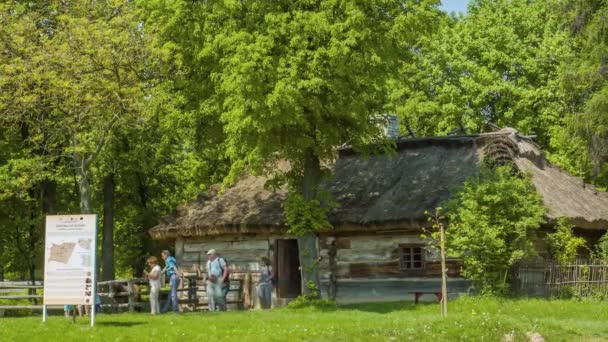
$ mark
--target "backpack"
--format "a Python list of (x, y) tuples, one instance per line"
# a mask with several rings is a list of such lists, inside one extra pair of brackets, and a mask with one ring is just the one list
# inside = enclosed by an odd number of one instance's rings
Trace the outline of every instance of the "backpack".
[[(223, 257), (219, 257), (217, 258), (221, 260), (223, 259), (226, 266), (226, 270), (228, 271), (226, 277), (226, 279), (222, 285), (225, 288), (230, 286), (230, 269), (228, 268), (228, 264), (227, 260)], [(222, 274), (224, 273), (224, 269), (222, 266), (220, 261), (218, 259), (218, 263), (220, 267)]]

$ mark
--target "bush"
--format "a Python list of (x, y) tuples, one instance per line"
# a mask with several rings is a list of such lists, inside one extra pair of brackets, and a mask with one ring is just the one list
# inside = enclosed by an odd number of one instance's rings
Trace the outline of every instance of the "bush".
[(549, 246), (552, 255), (559, 263), (563, 265), (574, 260), (576, 258), (578, 249), (586, 244), (585, 239), (577, 237), (573, 234), (573, 225), (570, 224), (567, 219), (562, 217), (558, 221), (555, 232), (547, 235), (546, 240)]
[(593, 256), (596, 258), (601, 259), (605, 261), (608, 261), (608, 232), (605, 232), (599, 240), (595, 248), (595, 252)]
[(313, 308), (323, 310), (333, 310), (337, 309), (336, 301), (330, 300), (319, 299), (319, 291), (314, 282), (310, 281), (306, 284), (310, 290), (310, 293), (307, 295), (301, 295), (299, 296), (288, 304), (288, 308), (294, 309), (309, 308)]
[(492, 294), (503, 295), (508, 292), (508, 272), (511, 266), (520, 259), (535, 255), (535, 251), (533, 243), (537, 230), (544, 219), (545, 210), (540, 197), (528, 176), (517, 174), (511, 165), (493, 168), (483, 168), (478, 175), (470, 178), (456, 193), (453, 200), (448, 203), (448, 218), (447, 241), (450, 254), (463, 259), (463, 276), (471, 279), (482, 294)]

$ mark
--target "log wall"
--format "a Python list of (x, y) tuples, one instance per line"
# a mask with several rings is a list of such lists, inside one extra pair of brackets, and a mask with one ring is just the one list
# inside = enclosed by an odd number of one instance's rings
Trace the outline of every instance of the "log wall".
[(205, 271), (206, 259), (206, 252), (210, 249), (215, 249), (220, 255), (226, 259), (232, 271), (260, 271), (260, 259), (265, 256), (272, 260), (273, 254), (273, 237), (218, 237), (216, 238), (208, 238), (204, 240), (190, 240), (178, 239), (176, 242), (176, 256), (181, 267), (187, 270), (194, 270), (198, 267)]
[[(349, 279), (364, 278), (369, 279), (427, 277), (440, 276), (440, 267), (439, 252), (430, 248), (424, 248), (424, 269), (420, 271), (413, 271), (405, 272), (401, 270), (400, 259), (400, 245), (425, 245), (425, 241), (418, 234), (396, 233), (392, 234), (378, 234), (343, 236), (336, 237), (330, 236), (321, 236), (319, 240), (320, 251), (322, 258), (320, 265), (323, 280), (329, 279), (330, 275), (329, 262), (329, 252), (331, 244), (335, 240), (337, 272), (338, 279)], [(459, 266), (455, 261), (449, 261), (448, 265), (449, 273), (453, 276), (458, 276)]]
[[(321, 259), (319, 264), (323, 287), (324, 296), (333, 291), (337, 292), (337, 298), (342, 302), (367, 299), (372, 300), (392, 298), (407, 295), (401, 291), (406, 288), (423, 288), (440, 287), (440, 268), (439, 253), (430, 249), (424, 249), (424, 270), (404, 273), (400, 264), (400, 245), (424, 245), (424, 241), (418, 233), (413, 233), (367, 234), (357, 234), (334, 236), (325, 233), (319, 237), (318, 242)], [(194, 270), (198, 267), (204, 272), (207, 250), (214, 248), (226, 259), (233, 272), (255, 272), (261, 269), (260, 257), (266, 256), (273, 260), (275, 239), (291, 238), (283, 236), (225, 236), (203, 239), (177, 239), (176, 244), (176, 255), (182, 268)], [(454, 278), (458, 277), (459, 265), (454, 261), (448, 262), (449, 275)], [(256, 288), (258, 274), (252, 281), (252, 289)], [(336, 287), (332, 290), (332, 268)], [(332, 260), (330, 260), (330, 251), (333, 247), (335, 252)], [(374, 294), (374, 299), (369, 295)]]

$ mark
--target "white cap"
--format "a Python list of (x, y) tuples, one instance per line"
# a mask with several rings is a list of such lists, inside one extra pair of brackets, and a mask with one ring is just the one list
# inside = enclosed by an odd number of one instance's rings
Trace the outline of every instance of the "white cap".
[(217, 254), (215, 249), (210, 249), (209, 251), (208, 249), (207, 255), (215, 255)]

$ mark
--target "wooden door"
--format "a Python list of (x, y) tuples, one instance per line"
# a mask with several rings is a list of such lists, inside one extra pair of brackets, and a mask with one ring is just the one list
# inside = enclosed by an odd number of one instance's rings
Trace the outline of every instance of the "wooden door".
[(284, 239), (275, 241), (276, 246), (275, 261), (277, 276), (277, 297), (282, 298), (295, 298), (301, 294), (301, 276), (299, 268), (300, 265), (299, 260), (298, 245), (296, 239)]

